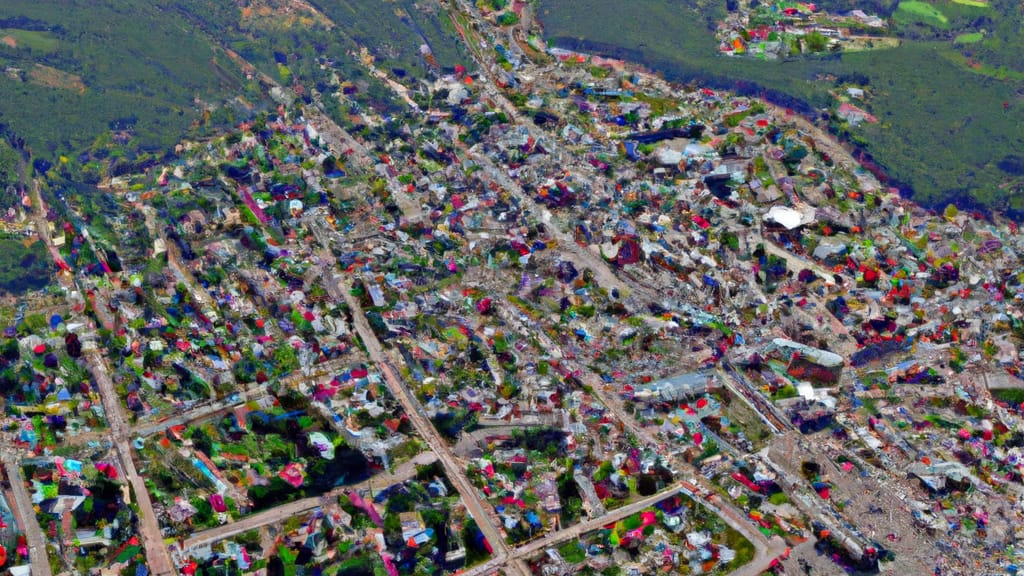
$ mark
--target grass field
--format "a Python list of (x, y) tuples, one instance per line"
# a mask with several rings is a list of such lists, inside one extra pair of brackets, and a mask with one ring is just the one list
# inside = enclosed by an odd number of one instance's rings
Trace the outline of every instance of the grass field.
[(43, 53), (51, 53), (58, 49), (59, 40), (49, 32), (17, 29), (6, 29), (0, 28), (0, 42), (9, 46), (16, 48), (27, 48), (33, 51)]
[(989, 7), (989, 3), (983, 0), (951, 0), (955, 3), (968, 6), (981, 8), (985, 8)]
[(971, 44), (979, 42), (984, 39), (984, 34), (980, 32), (972, 32), (970, 33), (966, 33), (960, 34), (955, 37), (954, 42), (958, 44)]
[(932, 4), (918, 0), (905, 0), (900, 2), (893, 17), (897, 22), (910, 23), (918, 22), (930, 25), (939, 28), (943, 28), (948, 27), (949, 23), (948, 17)]

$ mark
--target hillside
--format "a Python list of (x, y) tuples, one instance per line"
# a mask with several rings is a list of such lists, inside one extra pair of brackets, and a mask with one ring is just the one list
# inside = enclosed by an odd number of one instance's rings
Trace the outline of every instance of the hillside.
[[(393, 2), (386, 11), (370, 0), (254, 0), (242, 3), (207, 0), (177, 0), (160, 4), (127, 0), (62, 0), (51, 2), (8, 0), (0, 10), (0, 97), (4, 103), (0, 123), (9, 138), (23, 144), (52, 182), (95, 182), (162, 157), (184, 136), (203, 136), (252, 118), (269, 104), (267, 81), (290, 87), (302, 98), (331, 89), (337, 80), (351, 84), (361, 105), (387, 108), (393, 96), (368, 74), (357, 57), (362, 47), (381, 69), (399, 76), (424, 77), (432, 70), (453, 69), (463, 54), (449, 20), (436, 3)], [(348, 114), (332, 98), (324, 103), (341, 120)]]
[(170, 17), (155, 4), (122, 0), (39, 2), (24, 0), (6, 0), (0, 12), (0, 99), (5, 103), (0, 122), (24, 140), (35, 156), (52, 160), (61, 155), (77, 156), (103, 133), (118, 132), (132, 150), (158, 151), (173, 145), (199, 114), (195, 99), (216, 101), (244, 91), (243, 78), (236, 67), (184, 22)]
[[(1022, 18), (1016, 8), (998, 2), (984, 9), (949, 2), (940, 4), (947, 23), (938, 29), (922, 22), (895, 23), (903, 44), (895, 49), (771, 62), (729, 58), (717, 54), (713, 25), (726, 8), (711, 2), (683, 3), (660, 0), (638, 0), (630, 4), (629, 12), (624, 17), (619, 3), (602, 0), (542, 0), (539, 13), (550, 43), (559, 46), (618, 56), (641, 62), (675, 80), (694, 81), (762, 96), (814, 116), (836, 102), (829, 93), (851, 81), (869, 88), (873, 96), (869, 109), (881, 122), (852, 129), (833, 127), (872, 156), (903, 192), (928, 205), (941, 206), (952, 200), (964, 205), (1019, 211), (1024, 209), (1020, 150), (1024, 143), (1024, 80), (1011, 65), (1019, 65), (1018, 38), (1009, 32)], [(995, 21), (999, 21), (972, 51), (955, 39)], [(965, 16), (970, 9), (978, 13), (974, 19)], [(894, 6), (877, 3), (883, 11)], [(613, 19), (618, 23), (614, 28), (605, 24)]]

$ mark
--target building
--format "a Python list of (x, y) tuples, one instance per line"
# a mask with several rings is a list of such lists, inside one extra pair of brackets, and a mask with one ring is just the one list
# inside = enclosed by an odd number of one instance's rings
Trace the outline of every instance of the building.
[(423, 522), (421, 514), (416, 511), (411, 512), (404, 512), (399, 514), (399, 518), (402, 531), (402, 538), (407, 541), (425, 530), (425, 526)]
[(783, 360), (788, 360), (787, 374), (796, 378), (820, 385), (828, 386), (837, 384), (841, 377), (844, 361), (842, 357), (832, 352), (818, 349), (790, 340), (782, 338), (775, 338), (766, 348), (764, 353), (768, 356), (775, 355)]
[(657, 381), (638, 387), (635, 392), (634, 397), (639, 400), (655, 402), (661, 401), (668, 402), (675, 402), (703, 395), (712, 387), (712, 377), (699, 372), (692, 372)]

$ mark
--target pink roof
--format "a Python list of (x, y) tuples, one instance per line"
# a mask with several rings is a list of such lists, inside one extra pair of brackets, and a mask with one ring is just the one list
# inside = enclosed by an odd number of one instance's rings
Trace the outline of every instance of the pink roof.
[(297, 488), (301, 487), (303, 483), (303, 474), (301, 469), (296, 463), (290, 463), (279, 474), (280, 478)]

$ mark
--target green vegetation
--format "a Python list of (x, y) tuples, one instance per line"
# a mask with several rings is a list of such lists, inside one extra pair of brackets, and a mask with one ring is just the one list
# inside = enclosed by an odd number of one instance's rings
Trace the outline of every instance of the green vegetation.
[(579, 542), (575, 540), (571, 540), (558, 548), (558, 552), (567, 563), (574, 564), (581, 562), (586, 558), (586, 554)]
[(730, 547), (736, 551), (736, 556), (730, 563), (727, 568), (731, 571), (747, 564), (753, 560), (756, 552), (754, 545), (740, 534), (730, 527), (727, 531), (726, 545)]
[(20, 202), (20, 195), (13, 193), (14, 190), (9, 194), (6, 189), (9, 185), (18, 184), (21, 180), (20, 169), (21, 159), (18, 153), (6, 142), (0, 139), (0, 208), (5, 209), (15, 205)]
[(776, 401), (781, 400), (797, 397), (799, 393), (793, 385), (787, 384), (776, 391), (772, 396), (772, 400)]
[[(981, 8), (948, 2), (934, 5), (948, 21), (947, 31), (914, 25), (900, 28), (904, 40), (898, 48), (819, 57), (807, 57), (776, 63), (719, 56), (713, 26), (724, 15), (724, 7), (694, 0), (693, 14), (666, 0), (637, 0), (630, 4), (630, 18), (620, 18), (621, 4), (604, 0), (544, 0), (541, 11), (546, 33), (553, 45), (621, 57), (663, 72), (671, 79), (765, 97), (787, 108), (809, 114), (835, 104), (828, 91), (849, 83), (871, 88), (873, 98), (865, 105), (881, 122), (853, 128), (836, 123), (833, 130), (860, 145), (899, 187), (926, 205), (941, 207), (952, 201), (1004, 209), (1024, 209), (1024, 195), (1012, 193), (1024, 187), (1024, 172), (1013, 160), (1024, 145), (1024, 104), (1018, 95), (1024, 85), (1013, 73), (1024, 71), (1024, 36), (1018, 34), (1023, 16), (1010, 4)], [(974, 26), (988, 30), (987, 38), (970, 46), (973, 55), (965, 57), (951, 41), (953, 33), (978, 31)], [(896, 6), (879, 3), (877, 13), (887, 17)]]
[(24, 241), (11, 239), (0, 239), (0, 291), (16, 294), (21, 294), (29, 291), (43, 289), (52, 279), (54, 270), (49, 255), (40, 241), (27, 246)]
[(52, 34), (46, 31), (28, 30), (8, 28), (0, 28), (0, 42), (12, 48), (21, 48), (44, 54), (54, 52), (57, 48), (59, 44), (59, 40)]
[(124, 150), (166, 149), (173, 145), (200, 114), (192, 102), (198, 96), (216, 101), (241, 92), (241, 76), (226, 56), (217, 53), (207, 41), (194, 34), (190, 26), (169, 17), (158, 5), (117, 0), (38, 2), (27, 0), (9, 0), (4, 3), (5, 18), (0, 23), (15, 44), (0, 42), (0, 61), (22, 73), (0, 75), (0, 97), (5, 103), (4, 122), (9, 130), (22, 138), (37, 157), (52, 159), (73, 153), (73, 157), (93, 143), (97, 136), (112, 130), (124, 130), (128, 138)]
[(1008, 389), (997, 389), (991, 390), (991, 393), (994, 398), (1000, 401), (1012, 404), (1019, 404), (1024, 403), (1024, 389), (1014, 388), (1010, 388)]
[(909, 23), (920, 22), (940, 28), (946, 28), (949, 24), (949, 19), (940, 11), (933, 4), (917, 0), (907, 0), (900, 2), (894, 15), (894, 19), (898, 22), (903, 23)]

